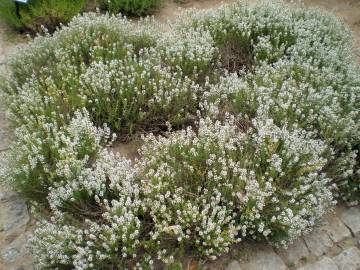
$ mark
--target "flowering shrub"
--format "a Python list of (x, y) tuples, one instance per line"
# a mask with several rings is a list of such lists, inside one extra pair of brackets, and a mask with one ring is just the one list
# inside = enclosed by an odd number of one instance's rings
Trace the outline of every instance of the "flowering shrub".
[(311, 228), (332, 202), (332, 194), (328, 187), (329, 180), (321, 172), (327, 161), (323, 157), (328, 147), (321, 141), (313, 140), (307, 132), (299, 129), (289, 132), (285, 127), (281, 128), (274, 125), (271, 119), (254, 121), (253, 127), (245, 133), (240, 132), (232, 120), (222, 125), (217, 121), (214, 125), (208, 120), (201, 120), (197, 133), (190, 128), (163, 138), (148, 137), (140, 152), (143, 158), (140, 164), (144, 172), (143, 181), (144, 194), (151, 206), (150, 211), (156, 226), (179, 242), (183, 242), (195, 247), (206, 256), (213, 257), (228, 250), (230, 244), (238, 241), (243, 237), (248, 237), (286, 244)]
[(15, 140), (12, 146), (13, 150), (8, 153), (7, 161), (7, 165), (2, 168), (1, 174), (2, 178), (6, 179), (18, 192), (32, 202), (41, 206), (49, 204), (46, 198), (50, 188), (55, 186), (62, 185), (77, 177), (82, 170), (87, 167), (90, 161), (96, 158), (103, 145), (110, 139), (110, 131), (105, 124), (104, 129), (95, 127), (90, 120), (87, 112), (76, 111), (68, 126), (58, 126), (56, 123), (50, 122), (44, 117), (40, 116), (27, 124), (19, 127), (15, 130)]
[[(161, 56), (154, 49), (156, 38), (160, 35), (155, 31), (153, 22), (149, 20), (138, 25), (134, 25), (121, 17), (100, 16), (91, 13), (83, 17), (79, 17), (72, 21), (70, 25), (52, 36), (37, 38), (22, 55), (14, 59), (12, 63), (12, 76), (5, 88), (10, 109), (16, 122), (22, 124), (31, 115), (44, 115), (53, 119), (55, 114), (58, 122), (67, 117), (64, 113), (72, 115), (75, 110), (83, 107), (87, 108), (93, 121), (97, 124), (106, 122), (113, 131), (118, 132), (121, 138), (126, 138), (141, 130), (153, 130), (166, 128), (166, 121), (176, 126), (187, 122), (196, 111), (198, 105), (199, 87), (185, 76), (181, 70), (173, 73), (169, 72), (170, 67), (162, 65)], [(46, 65), (47, 61), (52, 61), (51, 67)], [(114, 105), (108, 105), (115, 100)]]
[(136, 181), (137, 173), (128, 160), (103, 151), (92, 167), (82, 170), (77, 179), (51, 191), (49, 195), (49, 202), (54, 214), (50, 221), (45, 221), (39, 224), (30, 242), (32, 251), (38, 259), (38, 267), (53, 268), (60, 267), (82, 269), (100, 269), (113, 268), (122, 269), (135, 260), (143, 256), (145, 262), (149, 263), (145, 255), (140, 253), (144, 247), (145, 239), (140, 240), (141, 234), (146, 233), (146, 224), (140, 219), (144, 212), (144, 206), (140, 197), (140, 189)]
[(258, 116), (272, 118), (277, 125), (287, 125), (291, 128), (300, 127), (314, 133), (314, 136), (326, 142), (334, 148), (334, 152), (328, 155), (329, 164), (325, 171), (337, 183), (341, 197), (354, 205), (359, 199), (360, 193), (358, 145), (358, 139), (360, 132), (360, 109), (359, 105), (360, 69), (354, 61), (348, 30), (333, 17), (323, 15), (317, 11), (295, 10), (274, 4), (266, 5), (264, 8), (257, 9), (249, 8), (239, 5), (230, 11), (226, 8), (199, 16), (192, 13), (184, 15), (180, 28), (187, 27), (204, 28), (211, 32), (216, 41), (219, 33), (227, 37), (230, 30), (239, 34), (241, 40), (246, 32), (252, 47), (253, 66), (252, 71), (245, 74), (242, 69), (220, 79), (218, 83), (210, 87), (209, 98), (206, 105), (211, 114), (218, 114), (226, 110), (241, 116), (243, 122)]
[[(96, 123), (106, 122), (115, 130), (126, 136), (133, 134), (140, 129), (157, 131), (166, 126), (166, 121), (176, 126), (185, 123), (190, 114), (195, 114), (197, 105), (199, 88), (195, 83), (188, 79), (183, 77), (181, 71), (177, 72), (170, 72), (169, 68), (163, 67), (161, 63), (158, 59), (154, 59), (146, 53), (142, 54), (138, 57), (134, 56), (128, 57), (122, 60), (112, 60), (107, 63), (97, 62), (91, 65), (80, 78), (80, 83), (81, 87), (79, 93), (84, 101), (88, 103), (87, 108), (92, 112), (93, 118)], [(107, 106), (111, 102), (113, 106)]]
[[(322, 13), (266, 2), (251, 7), (240, 3), (213, 11), (183, 13), (169, 32), (162, 33), (160, 28), (150, 19), (134, 24), (121, 17), (91, 13), (74, 19), (69, 25), (51, 36), (38, 37), (10, 64), (10, 76), (1, 85), (15, 129), (16, 140), (8, 158), (9, 168), (1, 174), (34, 205), (46, 208), (50, 214), (39, 223), (30, 246), (38, 261), (39, 268), (90, 269), (150, 269), (161, 263), (170, 264), (185, 250), (213, 259), (228, 251), (231, 245), (247, 238), (285, 246), (314, 227), (319, 218), (334, 204), (336, 195), (352, 204), (359, 202), (359, 104), (360, 76), (348, 41), (350, 37), (348, 30), (334, 18)], [(138, 160), (131, 162), (106, 150), (112, 140), (110, 130), (121, 140), (130, 140), (139, 133), (143, 138)]]

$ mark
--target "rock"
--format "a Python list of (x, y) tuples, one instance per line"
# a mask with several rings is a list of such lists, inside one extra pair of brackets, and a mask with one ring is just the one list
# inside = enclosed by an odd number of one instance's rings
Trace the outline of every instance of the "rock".
[[(0, 203), (3, 202), (8, 202), (8, 201), (16, 199), (15, 197), (18, 197), (15, 192), (14, 192), (10, 190), (2, 190), (0, 193)], [(0, 156), (1, 158), (1, 154)]]
[(241, 268), (239, 262), (235, 260), (231, 261), (225, 269), (226, 270), (241, 270)]
[(309, 234), (304, 236), (304, 239), (310, 253), (318, 257), (326, 253), (334, 244), (327, 233), (323, 230), (322, 229), (318, 229)]
[(18, 201), (12, 204), (10, 209), (13, 213), (15, 216), (20, 217), (27, 214), (27, 206), (25, 202), (21, 201)]
[(14, 201), (10, 201), (2, 206), (2, 209), (0, 209), (1, 216), (0, 221), (5, 223), (2, 227), (2, 231), (7, 234), (8, 233), (13, 233), (11, 232), (20, 228), (23, 228), (29, 223), (30, 219), (28, 209), (25, 203), (20, 201), (16, 198), (12, 198), (14, 199)]
[(356, 270), (360, 269), (360, 250), (355, 247), (352, 247), (344, 251), (337, 256), (333, 258), (334, 262), (338, 265), (339, 270)]
[(3, 191), (1, 192), (0, 193), (0, 201), (1, 203), (4, 202), (8, 201), (9, 197), (10, 199), (9, 192)]
[(356, 48), (358, 49), (355, 49), (355, 53), (359, 56), (360, 56), (360, 48)]
[(2, 65), (6, 64), (5, 55), (1, 54), (0, 55), (0, 65)]
[(253, 251), (248, 261), (240, 264), (241, 269), (246, 270), (286, 270), (287, 268), (285, 264), (281, 259), (274, 251), (271, 247), (262, 247), (264, 248), (259, 248)]
[(9, 223), (5, 224), (3, 226), (3, 231), (9, 231), (12, 227), (13, 229), (13, 224)]
[(0, 119), (0, 151), (3, 151), (9, 149), (10, 145), (11, 132), (7, 122), (2, 116)]
[(304, 240), (300, 238), (291, 245), (286, 249), (279, 249), (277, 252), (284, 262), (288, 265), (296, 265), (302, 258), (306, 258), (309, 254), (309, 252), (305, 244)]
[[(20, 232), (16, 233), (17, 237), (12, 240), (10, 244), (6, 244), (6, 249), (5, 247), (1, 252), (3, 260), (0, 259), (0, 269), (13, 270), (18, 269), (16, 268), (22, 267), (26, 270), (33, 270), (34, 268), (33, 263), (33, 259), (27, 247), (27, 243), (29, 238), (31, 234), (31, 230), (26, 232)], [(0, 248), (4, 245), (0, 241)]]
[(341, 242), (343, 240), (349, 237), (351, 237), (351, 233), (350, 231), (338, 217), (333, 216), (332, 218), (328, 220), (328, 224), (324, 227), (325, 230), (328, 234), (331, 240), (335, 243)]
[(360, 209), (355, 207), (352, 207), (341, 214), (340, 218), (344, 223), (351, 231), (354, 235), (358, 235), (356, 234), (360, 233)]
[(319, 261), (315, 263), (304, 266), (305, 267), (298, 268), (298, 270), (339, 270), (337, 266), (333, 260), (327, 257), (325, 257)]
[(5, 262), (11, 262), (15, 260), (20, 254), (20, 253), (17, 249), (13, 248), (6, 248), (2, 253), (2, 257)]

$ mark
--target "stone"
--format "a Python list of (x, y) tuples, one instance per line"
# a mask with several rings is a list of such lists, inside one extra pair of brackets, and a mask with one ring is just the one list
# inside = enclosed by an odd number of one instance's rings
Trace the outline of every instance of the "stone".
[(299, 270), (339, 270), (337, 266), (333, 260), (327, 257), (325, 257), (322, 259), (312, 264), (309, 264), (303, 267), (296, 269)]
[(262, 247), (264, 248), (259, 248), (255, 250), (252, 253), (247, 262), (242, 262), (241, 261), (240, 266), (242, 270), (275, 270), (273, 269), (280, 270), (286, 270), (287, 268), (285, 264), (282, 260), (274, 251), (271, 247)]
[(11, 262), (15, 260), (20, 254), (20, 253), (17, 249), (13, 248), (9, 248), (5, 249), (2, 253), (2, 257), (5, 262)]
[(3, 227), (3, 231), (8, 231), (13, 228), (13, 224), (11, 223), (6, 223), (8, 224), (4, 224)]
[(11, 131), (8, 125), (8, 122), (3, 118), (6, 116), (2, 116), (0, 119), (0, 151), (3, 151), (9, 149), (10, 145)]
[(344, 251), (337, 256), (333, 258), (334, 262), (338, 265), (339, 270), (356, 270), (360, 269), (360, 250), (355, 247), (352, 247)]
[(300, 238), (296, 241), (286, 249), (281, 249), (277, 250), (277, 252), (284, 262), (288, 265), (296, 265), (302, 258), (306, 258), (309, 254), (309, 252), (307, 248), (303, 239)]
[(18, 217), (22, 216), (27, 214), (27, 206), (25, 202), (21, 201), (16, 201), (18, 202), (13, 203), (10, 208), (14, 215)]
[(351, 231), (354, 234), (352, 235), (356, 235), (360, 233), (360, 209), (356, 207), (350, 207), (352, 208), (348, 209), (343, 213), (342, 213), (340, 217), (341, 219), (344, 223)]
[(316, 229), (311, 233), (309, 234), (304, 236), (304, 240), (307, 246), (310, 253), (318, 257), (326, 253), (334, 244), (327, 233), (324, 230), (320, 229)]
[(227, 266), (225, 269), (226, 270), (241, 270), (241, 268), (239, 262), (235, 260), (232, 260)]
[(14, 201), (10, 201), (2, 206), (1, 211), (0, 222), (4, 222), (2, 226), (2, 231), (11, 234), (13, 230), (15, 230), (25, 226), (26, 225), (30, 222), (30, 218), (27, 206), (26, 204), (18, 199), (13, 197)]
[(351, 237), (351, 233), (350, 231), (338, 217), (333, 216), (332, 218), (328, 220), (328, 224), (324, 227), (325, 230), (328, 234), (331, 240), (335, 243), (336, 243), (340, 242), (349, 237)]
[(14, 197), (17, 197), (16, 193), (12, 192), (14, 191), (6, 190), (5, 190), (0, 192), (0, 203), (3, 202), (7, 202), (14, 199)]
[(5, 65), (6, 63), (5, 55), (1, 54), (0, 55), (0, 65)]

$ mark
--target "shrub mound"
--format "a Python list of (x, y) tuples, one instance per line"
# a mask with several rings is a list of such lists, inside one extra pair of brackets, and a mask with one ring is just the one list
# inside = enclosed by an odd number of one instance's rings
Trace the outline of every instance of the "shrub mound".
[(18, 3), (18, 11), (14, 0), (2, 0), (0, 3), (0, 18), (15, 29), (25, 32), (35, 33), (44, 32), (44, 29), (51, 33), (55, 31), (61, 25), (69, 23), (73, 17), (87, 10), (94, 10), (99, 7), (102, 11), (116, 14), (120, 13), (128, 15), (134, 15), (139, 16), (153, 13), (162, 6), (164, 0), (45, 0), (32, 0), (27, 3)]
[[(134, 24), (119, 16), (101, 15), (91, 13), (75, 18), (71, 23), (54, 34), (35, 38), (25, 50), (11, 61), (9, 76), (0, 87), (15, 127), (15, 142), (6, 159), (8, 163), (1, 172), (3, 178), (25, 197), (43, 217), (29, 243), (41, 269), (147, 269), (170, 264), (186, 251), (211, 260), (229, 251), (232, 244), (249, 239), (285, 246), (301, 235), (310, 231), (339, 198), (353, 205), (359, 202), (359, 157), (360, 71), (354, 60), (349, 31), (334, 17), (312, 10), (265, 2), (253, 6), (239, 3), (212, 11), (190, 11), (182, 14), (169, 32), (162, 32), (161, 26), (149, 19)], [(109, 151), (114, 140), (127, 141), (139, 136), (143, 139), (138, 159), (131, 161)]]
[(112, 1), (106, 0), (99, 0), (100, 6), (101, 8), (109, 11), (112, 13), (116, 13), (120, 12), (131, 15), (144, 15), (152, 13), (155, 10), (161, 7), (164, 1), (165, 0), (110, 0)]
[(16, 10), (15, 1), (11, 0), (2, 0), (0, 4), (0, 18), (18, 30), (34, 32), (38, 32), (42, 31), (42, 27), (46, 27), (52, 33), (60, 24), (67, 23), (75, 16), (83, 10), (86, 5), (87, 0), (80, 0), (76, 1), (72, 0), (32, 0), (27, 3), (19, 3), (18, 15)]

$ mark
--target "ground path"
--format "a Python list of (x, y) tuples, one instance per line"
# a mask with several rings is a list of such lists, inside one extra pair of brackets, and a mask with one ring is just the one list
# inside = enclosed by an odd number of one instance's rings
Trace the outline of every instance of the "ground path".
[[(360, 207), (349, 208), (344, 206), (338, 206), (333, 213), (325, 217), (322, 225), (312, 233), (301, 238), (286, 250), (277, 250), (269, 246), (254, 244), (242, 244), (230, 254), (209, 265), (210, 269), (243, 270), (348, 270), (360, 270)], [(0, 186), (0, 270), (28, 270), (33, 269), (32, 260), (26, 249), (26, 241), (33, 227), (26, 204), (14, 193)], [(303, 0), (307, 6), (318, 6), (323, 9), (333, 12), (346, 22), (354, 32), (355, 42), (354, 49), (360, 60), (360, 0)], [(176, 2), (169, 0), (164, 7), (155, 17), (163, 21), (174, 18), (179, 9), (192, 7), (201, 8), (213, 8), (220, 5), (220, 0), (182, 0), (185, 4), (179, 4), (180, 0)], [(10, 37), (6, 32), (5, 27), (0, 24), (0, 72), (4, 72), (8, 56), (19, 49), (14, 40), (9, 42)], [(5, 119), (4, 109), (0, 101), (0, 156), (8, 148), (11, 135), (10, 129)], [(235, 2), (231, 0), (227, 0), (223, 3)]]

